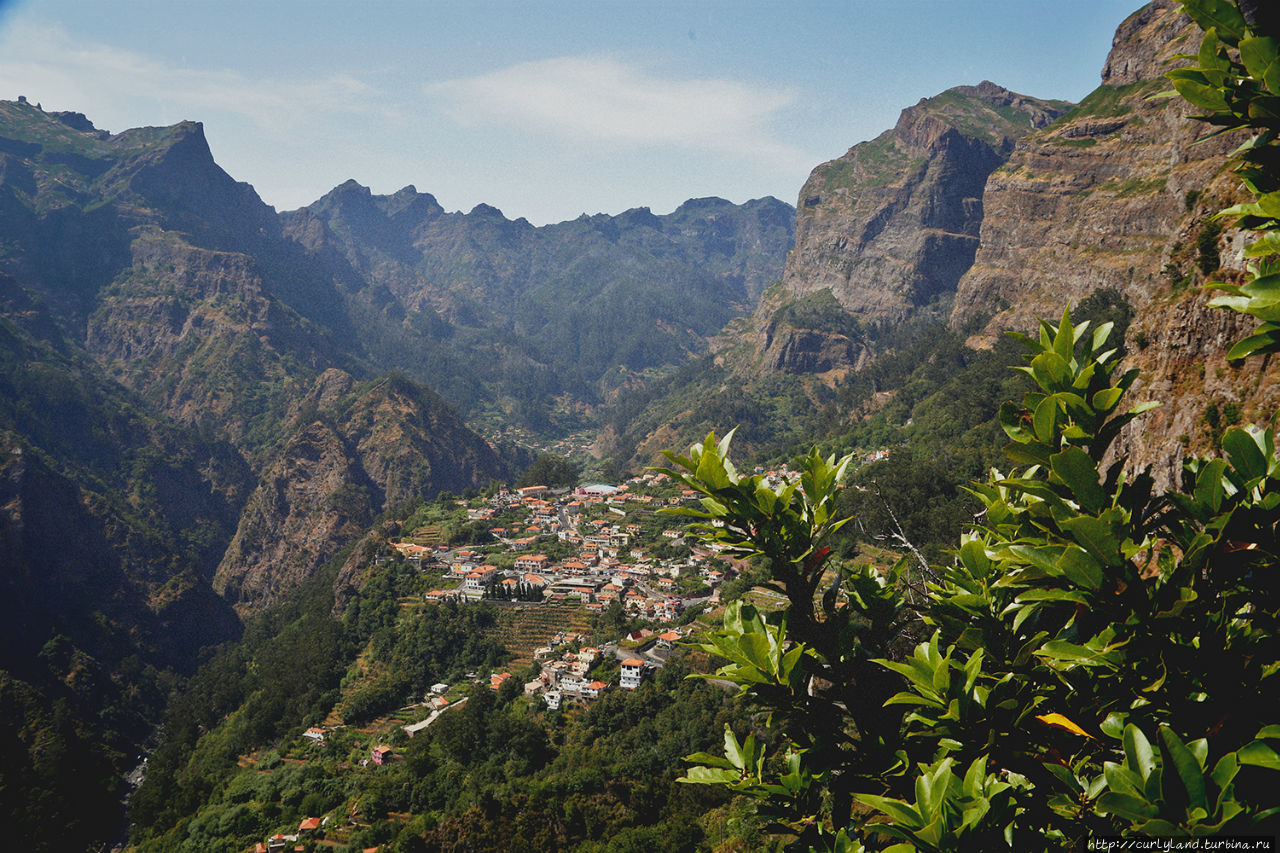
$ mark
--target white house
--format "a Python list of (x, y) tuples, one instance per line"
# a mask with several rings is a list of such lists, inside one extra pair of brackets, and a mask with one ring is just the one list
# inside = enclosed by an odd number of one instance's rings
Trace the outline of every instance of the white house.
[(620, 683), (623, 688), (628, 689), (634, 689), (638, 687), (643, 679), (644, 667), (644, 661), (633, 658), (622, 662)]

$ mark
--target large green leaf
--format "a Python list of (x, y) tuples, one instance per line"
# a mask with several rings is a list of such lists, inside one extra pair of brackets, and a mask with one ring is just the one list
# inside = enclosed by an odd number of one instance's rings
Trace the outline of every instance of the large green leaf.
[(1233, 468), (1250, 481), (1264, 476), (1268, 469), (1268, 462), (1255, 436), (1244, 429), (1237, 427), (1231, 427), (1223, 434), (1222, 445), (1230, 459)]
[(1272, 94), (1280, 95), (1280, 52), (1277, 41), (1270, 37), (1251, 37), (1240, 40), (1239, 47), (1241, 60), (1250, 76), (1263, 83)]
[[(1185, 791), (1190, 808), (1208, 810), (1208, 805), (1205, 789), (1203, 768), (1195, 755), (1168, 726), (1161, 726), (1160, 733), (1163, 749), (1166, 759), (1166, 774), (1169, 763), (1175, 769), (1177, 778)], [(1170, 775), (1166, 780), (1173, 781)]]
[(688, 769), (685, 775), (676, 781), (694, 784), (727, 784), (741, 781), (741, 773), (737, 770), (704, 766), (695, 766)]
[(1235, 343), (1228, 352), (1226, 358), (1230, 361), (1235, 362), (1254, 355), (1280, 351), (1280, 330), (1272, 330), (1268, 329), (1246, 337)]
[(1037, 406), (1033, 415), (1033, 425), (1036, 438), (1042, 442), (1049, 443), (1053, 441), (1059, 410), (1059, 405), (1055, 397), (1050, 396), (1041, 401)]
[(1112, 531), (1111, 525), (1101, 518), (1090, 516), (1079, 516), (1062, 521), (1062, 525), (1081, 546), (1092, 556), (1105, 565), (1117, 565), (1121, 560), (1120, 543)]
[(1109, 502), (1109, 498), (1100, 486), (1100, 477), (1095, 463), (1086, 452), (1076, 447), (1069, 447), (1052, 456), (1050, 460), (1053, 472), (1070, 488), (1077, 502), (1082, 508), (1091, 513), (1099, 513)]
[(1098, 810), (1107, 814), (1112, 814), (1133, 821), (1143, 821), (1153, 818), (1159, 814), (1159, 808), (1139, 796), (1112, 791), (1108, 791), (1100, 796), (1097, 801)]
[(1280, 755), (1268, 744), (1260, 740), (1256, 740), (1237, 751), (1236, 755), (1240, 763), (1267, 768), (1280, 771)]
[(1226, 112), (1229, 107), (1219, 88), (1209, 83), (1203, 74), (1186, 69), (1179, 69), (1168, 74), (1176, 90), (1182, 97), (1196, 106), (1213, 111)]
[(1184, 11), (1204, 30), (1215, 30), (1217, 37), (1227, 44), (1235, 46), (1247, 31), (1247, 22), (1233, 3), (1228, 0), (1183, 0)]
[(925, 817), (911, 805), (902, 801), (886, 797), (866, 794), (857, 794), (856, 799), (888, 815), (904, 827), (911, 829), (918, 829), (924, 826), (926, 822)]
[(1125, 755), (1126, 765), (1140, 776), (1144, 781), (1148, 779), (1156, 765), (1154, 751), (1143, 732), (1134, 725), (1128, 724), (1124, 729), (1122, 739)]

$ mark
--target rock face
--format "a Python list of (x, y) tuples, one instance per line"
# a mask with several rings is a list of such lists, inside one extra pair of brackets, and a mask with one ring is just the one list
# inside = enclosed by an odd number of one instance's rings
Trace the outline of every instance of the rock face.
[(1208, 297), (1199, 287), (1211, 275), (1230, 278), (1243, 264), (1239, 234), (1220, 232), (1211, 215), (1239, 198), (1238, 182), (1226, 169), (1227, 154), (1243, 140), (1237, 135), (1204, 140), (1212, 128), (1188, 118), (1195, 111), (1179, 98), (1151, 101), (1151, 95), (1169, 87), (1162, 74), (1198, 45), (1199, 31), (1169, 0), (1157, 0), (1130, 16), (1118, 29), (1098, 88), (1062, 120), (1019, 141), (1009, 161), (989, 177), (984, 196), (985, 216), (975, 263), (960, 281), (950, 322), (955, 329), (977, 330), (970, 343), (985, 346), (1004, 328), (1027, 329), (1037, 317), (1057, 318), (1063, 309), (1102, 287), (1118, 289), (1135, 308), (1125, 365), (1142, 370), (1134, 395), (1160, 401), (1162, 406), (1131, 425), (1114, 448), (1134, 468), (1151, 467), (1163, 487), (1175, 482), (1184, 454), (1214, 450), (1218, 430), (1231, 422), (1266, 421), (1280, 403), (1280, 390), (1271, 361), (1254, 359), (1242, 367), (1228, 366), (1224, 353), (1252, 327), (1252, 320), (1205, 305)]
[(1161, 76), (1176, 61), (1173, 55), (1195, 49), (1199, 30), (1167, 0), (1158, 0), (1131, 16), (1118, 29), (1100, 87), (1059, 122), (1020, 141), (1008, 162), (990, 176), (983, 198), (986, 210), (976, 260), (958, 286), (951, 322), (957, 328), (982, 324), (987, 339), (1000, 328), (1028, 327), (1036, 316), (1056, 316), (1067, 301), (1077, 301), (1099, 287), (1115, 287), (1139, 308), (1168, 289), (1164, 265), (1173, 263), (1179, 278), (1192, 270), (1182, 243), (1203, 221), (1207, 210), (1225, 205), (1232, 182), (1215, 183), (1227, 153), (1241, 141), (1233, 136), (1197, 143), (1210, 129), (1187, 118), (1193, 111), (1182, 99), (1148, 100), (1169, 85)]
[(365, 530), (380, 512), (416, 497), (433, 498), (438, 492), (474, 490), (503, 475), (503, 467), (490, 446), (459, 424), (435, 395), (402, 378), (390, 377), (360, 386), (346, 373), (331, 369), (322, 375), (298, 412), (299, 427), (264, 473), (248, 501), (238, 528), (215, 575), (214, 588), (244, 614), (274, 603), (314, 573)]
[[(856, 328), (899, 321), (915, 311), (950, 295), (974, 258), (983, 216), (982, 190), (989, 174), (1005, 161), (1018, 138), (1055, 120), (1069, 104), (1037, 100), (983, 81), (979, 86), (959, 86), (904, 110), (894, 128), (814, 170), (802, 190), (797, 211), (796, 240), (778, 289), (769, 292), (755, 313), (756, 349), (765, 368), (793, 372), (856, 366), (865, 355)], [(855, 323), (845, 333), (809, 328), (804, 336), (779, 328), (777, 313), (783, 306), (827, 290)]]

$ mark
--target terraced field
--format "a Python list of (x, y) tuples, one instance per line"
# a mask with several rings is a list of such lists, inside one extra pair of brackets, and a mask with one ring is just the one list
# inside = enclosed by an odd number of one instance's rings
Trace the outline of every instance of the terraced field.
[(550, 603), (526, 607), (516, 605), (499, 607), (499, 637), (509, 652), (516, 656), (509, 666), (509, 670), (514, 672), (532, 662), (534, 649), (547, 645), (551, 638), (560, 632), (589, 633), (590, 621), (586, 612), (580, 605), (564, 603)]

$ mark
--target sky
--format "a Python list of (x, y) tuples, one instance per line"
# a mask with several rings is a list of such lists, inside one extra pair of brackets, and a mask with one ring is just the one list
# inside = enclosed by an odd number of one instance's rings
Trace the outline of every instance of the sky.
[(644, 206), (665, 214), (690, 197), (719, 196), (738, 202), (771, 195), (793, 204), (811, 168), (892, 127), (901, 109), (953, 86), (989, 80), (1024, 94), (1077, 101), (1095, 88), (1116, 26), (1141, 4), (1136, 0), (628, 0), (537, 2), (533, 0), (341, 0), (0, 0), (0, 99), (24, 96), (47, 109), (79, 111), (108, 131), (200, 120), (217, 163), (280, 211), (305, 206), (350, 178), (384, 195), (409, 185), (434, 195), (447, 210), (468, 210), (483, 202), (536, 225)]

